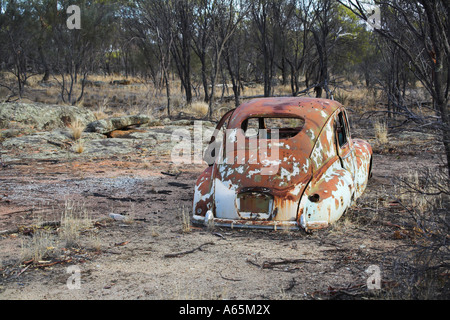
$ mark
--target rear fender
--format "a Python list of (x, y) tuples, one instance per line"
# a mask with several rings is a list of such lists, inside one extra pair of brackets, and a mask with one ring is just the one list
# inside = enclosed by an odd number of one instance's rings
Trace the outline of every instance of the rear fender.
[(353, 139), (353, 143), (355, 151), (356, 157), (356, 163), (355, 186), (355, 200), (361, 196), (365, 189), (367, 185), (369, 179), (371, 175), (372, 165), (372, 149), (369, 143), (363, 140), (359, 139)]
[(325, 228), (329, 225), (338, 220), (350, 205), (352, 204), (354, 191), (352, 176), (350, 172), (342, 168), (339, 161), (334, 161), (323, 174), (318, 177), (311, 180), (302, 197), (299, 206), (298, 219), (298, 223), (306, 230), (318, 229)]

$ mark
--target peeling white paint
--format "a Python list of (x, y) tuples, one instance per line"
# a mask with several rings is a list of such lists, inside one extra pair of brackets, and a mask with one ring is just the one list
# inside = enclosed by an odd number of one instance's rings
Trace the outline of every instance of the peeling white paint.
[(291, 194), (294, 196), (298, 196), (301, 190), (303, 189), (304, 185), (305, 184), (300, 183), (296, 185), (293, 191), (291, 191)]
[(256, 170), (252, 170), (248, 171), (247, 177), (250, 178), (252, 177), (250, 176), (254, 176), (253, 175), (261, 173), (261, 169), (254, 169)]
[(281, 160), (277, 159), (279, 160), (271, 160), (263, 159), (261, 162), (263, 166), (277, 166), (281, 164)]
[(305, 164), (303, 164), (303, 170), (306, 174), (308, 171), (310, 166), (310, 162), (309, 158), (306, 158)]
[(215, 199), (216, 217), (220, 218), (233, 219), (237, 219), (238, 215), (236, 211), (236, 192), (237, 186), (231, 184), (231, 182), (227, 181), (224, 182), (218, 179), (215, 179)]
[(309, 129), (305, 132), (307, 133), (309, 132), (310, 134), (309, 135), (312, 141), (313, 140), (314, 142), (315, 138), (315, 135), (313, 130), (312, 129)]

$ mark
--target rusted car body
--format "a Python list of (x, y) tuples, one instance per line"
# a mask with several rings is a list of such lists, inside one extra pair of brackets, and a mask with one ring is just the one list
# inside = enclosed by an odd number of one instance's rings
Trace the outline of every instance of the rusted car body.
[[(205, 154), (205, 160), (210, 164), (199, 177), (196, 183), (193, 204), (193, 223), (212, 224), (219, 226), (242, 227), (303, 229), (308, 230), (324, 228), (339, 219), (364, 191), (371, 173), (372, 163), (372, 148), (366, 141), (351, 138), (345, 109), (340, 103), (331, 100), (311, 98), (287, 97), (253, 99), (226, 113), (218, 124)], [(250, 121), (258, 126), (253, 133), (249, 133)], [(220, 143), (218, 137), (224, 129), (223, 138)], [(270, 127), (266, 126), (269, 121), (276, 123)]]

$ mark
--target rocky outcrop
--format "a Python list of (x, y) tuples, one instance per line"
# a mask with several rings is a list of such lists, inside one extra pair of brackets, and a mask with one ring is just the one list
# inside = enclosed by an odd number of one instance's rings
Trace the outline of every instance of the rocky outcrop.
[(125, 129), (134, 126), (139, 126), (147, 123), (150, 121), (150, 117), (143, 115), (129, 115), (131, 116), (116, 117), (105, 119), (97, 120), (92, 122), (87, 125), (84, 131), (87, 132), (94, 132), (103, 134), (107, 134), (113, 131)]
[(37, 103), (0, 103), (0, 129), (4, 129), (31, 128), (37, 131), (48, 131), (59, 128), (63, 128), (77, 121), (84, 125), (86, 125), (96, 119), (94, 114), (88, 110), (74, 106), (62, 105), (49, 105)]
[[(90, 132), (84, 132), (79, 140), (73, 141), (69, 129), (58, 129), (48, 132), (36, 132), (32, 134), (9, 138), (0, 142), (0, 158), (7, 162), (12, 161), (16, 158), (39, 159), (64, 159), (84, 157), (86, 158), (97, 157), (101, 158), (126, 154), (130, 154), (145, 153), (143, 154), (159, 153), (168, 154), (179, 141), (172, 141), (172, 132), (180, 127), (167, 127), (142, 130), (131, 130), (126, 137), (110, 138), (103, 134)], [(83, 152), (76, 152), (78, 142), (83, 145)]]
[[(86, 109), (68, 106), (16, 103), (0, 103), (0, 162), (12, 163), (21, 159), (39, 160), (48, 159), (57, 160), (61, 159), (104, 158), (120, 155), (170, 155), (175, 146), (179, 146), (181, 140), (187, 144), (186, 151), (197, 141), (191, 141), (198, 132), (196, 128), (197, 122), (193, 120), (173, 120), (168, 118), (164, 119), (150, 120), (150, 116), (142, 115), (133, 115), (96, 120), (94, 115)], [(210, 137), (215, 123), (201, 122), (202, 128), (201, 135), (204, 140)], [(183, 134), (192, 138), (186, 141), (175, 134), (178, 130), (183, 130)], [(76, 138), (74, 134), (76, 129), (80, 129), (86, 127), (84, 131)], [(76, 121), (81, 122), (76, 126), (69, 126)]]

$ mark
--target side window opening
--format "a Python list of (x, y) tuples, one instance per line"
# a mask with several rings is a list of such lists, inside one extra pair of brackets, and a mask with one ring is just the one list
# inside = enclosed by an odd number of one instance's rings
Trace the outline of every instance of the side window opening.
[(242, 128), (244, 132), (246, 137), (254, 137), (258, 135), (259, 129), (263, 129), (264, 128), (259, 120), (260, 118), (249, 118), (244, 121), (242, 125)]
[(338, 140), (339, 146), (341, 147), (345, 145), (348, 142), (347, 137), (347, 128), (346, 128), (344, 116), (342, 112), (340, 112), (338, 116), (336, 127), (336, 132)]

